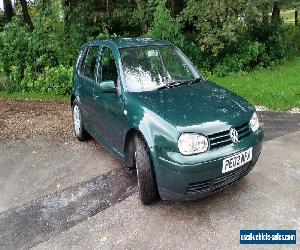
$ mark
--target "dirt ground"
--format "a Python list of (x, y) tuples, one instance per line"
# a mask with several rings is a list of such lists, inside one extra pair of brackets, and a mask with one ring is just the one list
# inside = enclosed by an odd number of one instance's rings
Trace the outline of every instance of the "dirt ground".
[(45, 139), (63, 141), (75, 141), (74, 137), (72, 133), (71, 110), (69, 103), (62, 101), (28, 101), (0, 99), (0, 142), (14, 139), (15, 140), (21, 140), (30, 138), (45, 137)]

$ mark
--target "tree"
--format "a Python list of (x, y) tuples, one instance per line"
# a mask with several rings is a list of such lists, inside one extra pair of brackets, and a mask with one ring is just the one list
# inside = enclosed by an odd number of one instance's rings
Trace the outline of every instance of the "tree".
[(148, 36), (165, 40), (167, 40), (174, 43), (179, 42), (181, 42), (183, 39), (181, 32), (181, 26), (177, 20), (171, 16), (171, 12), (166, 6), (166, 0), (157, 0), (153, 3), (156, 3), (153, 22), (149, 30), (148, 31)]
[(142, 22), (142, 29), (144, 33), (147, 31), (148, 27), (147, 28), (146, 17), (145, 19), (146, 12), (145, 7), (146, 9), (146, 4), (144, 0), (135, 0), (136, 6), (140, 14)]
[(281, 9), (280, 10), (280, 5), (279, 1), (275, 1), (273, 4), (272, 12), (272, 16), (271, 18), (272, 22), (276, 22), (281, 21), (281, 17), (280, 13)]
[(75, 9), (79, 2), (79, 0), (65, 0), (63, 1), (64, 11), (64, 16), (65, 26), (65, 30), (68, 34), (69, 31), (69, 29), (71, 22), (71, 17), (74, 9)]
[[(282, 9), (297, 8), (295, 7), (299, 6), (300, 2), (299, 0), (268, 0), (269, 4), (273, 5), (272, 6), (272, 14), (271, 18), (272, 22), (276, 22), (281, 21), (281, 14), (280, 14)], [(265, 0), (259, 0), (262, 1), (267, 1)]]
[(22, 13), (24, 21), (29, 27), (29, 28), (32, 32), (34, 28), (30, 15), (29, 14), (27, 2), (26, 0), (20, 0), (20, 2), (22, 9)]
[(11, 0), (3, 0), (4, 13), (5, 19), (6, 22), (10, 22), (11, 21), (13, 16), (14, 16), (14, 13)]
[(242, 24), (239, 20), (239, 15), (244, 13), (247, 5), (244, 0), (237, 0), (233, 1), (223, 0), (189, 0), (186, 7), (182, 13), (182, 18), (185, 23), (184, 24), (189, 26), (192, 30), (196, 37), (199, 47), (204, 51), (211, 51), (216, 57), (223, 49), (227, 41), (236, 41), (238, 37), (238, 31)]

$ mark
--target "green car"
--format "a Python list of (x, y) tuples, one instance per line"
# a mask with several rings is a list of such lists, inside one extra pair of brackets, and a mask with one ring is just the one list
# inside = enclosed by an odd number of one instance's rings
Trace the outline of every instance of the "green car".
[(249, 173), (258, 159), (262, 148), (263, 132), (259, 125), (258, 118), (254, 107), (241, 97), (222, 87), (205, 79), (186, 56), (176, 47), (164, 41), (148, 39), (117, 39), (90, 42), (82, 46), (77, 62), (74, 75), (71, 102), (73, 113), (73, 124), (75, 136), (82, 142), (91, 136), (104, 145), (130, 168), (136, 168), (140, 200), (145, 204), (153, 202), (160, 197), (165, 200), (193, 200), (212, 194), (225, 188)]

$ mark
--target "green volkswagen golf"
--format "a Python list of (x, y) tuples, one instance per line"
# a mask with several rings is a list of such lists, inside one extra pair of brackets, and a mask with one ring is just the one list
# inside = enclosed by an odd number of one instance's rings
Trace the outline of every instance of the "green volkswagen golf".
[(140, 200), (145, 204), (150, 203), (159, 198), (167, 200), (193, 200), (215, 193), (230, 185), (249, 173), (257, 162), (262, 148), (263, 132), (259, 124), (257, 114), (254, 107), (241, 97), (226, 89), (205, 79), (186, 56), (176, 47), (164, 41), (148, 39), (117, 39), (90, 42), (82, 46), (75, 69), (71, 99), (74, 133), (78, 140), (85, 141), (91, 136), (110, 150), (129, 168), (136, 168)]

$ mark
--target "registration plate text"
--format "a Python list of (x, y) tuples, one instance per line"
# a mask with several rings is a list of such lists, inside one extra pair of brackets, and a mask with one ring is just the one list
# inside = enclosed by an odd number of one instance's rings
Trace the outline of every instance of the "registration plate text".
[(227, 158), (223, 160), (223, 164), (222, 173), (225, 173), (233, 170), (251, 161), (252, 159), (252, 148), (249, 148), (249, 149), (233, 156)]

